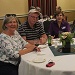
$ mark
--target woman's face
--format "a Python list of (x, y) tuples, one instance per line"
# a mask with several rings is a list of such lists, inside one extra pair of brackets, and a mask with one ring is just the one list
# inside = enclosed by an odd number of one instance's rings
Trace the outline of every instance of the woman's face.
[(7, 30), (11, 31), (15, 31), (17, 29), (18, 25), (18, 24), (15, 18), (13, 18), (10, 22), (5, 25), (7, 28)]
[(64, 17), (61, 12), (60, 15), (59, 13), (56, 17), (56, 19), (58, 22), (62, 22), (62, 21)]

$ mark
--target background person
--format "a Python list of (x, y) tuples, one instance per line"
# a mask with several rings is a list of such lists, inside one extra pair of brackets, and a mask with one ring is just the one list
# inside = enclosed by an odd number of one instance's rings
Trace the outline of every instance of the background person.
[(43, 16), (41, 12), (41, 8), (40, 7), (36, 7), (36, 10), (40, 13), (39, 16), (39, 20), (44, 18), (43, 17)]
[(28, 14), (28, 20), (23, 24), (19, 26), (18, 31), (19, 33), (24, 39), (25, 40), (30, 43), (33, 44), (37, 43), (36, 42), (40, 44), (45, 44), (47, 40), (47, 35), (46, 35), (43, 27), (39, 21), (38, 23), (38, 19), (39, 13), (36, 9), (31, 9)]
[(64, 17), (64, 15), (62, 11), (58, 12), (54, 15), (56, 19), (56, 20), (51, 22), (50, 25), (49, 31), (51, 35), (55, 38), (58, 38), (59, 37), (59, 33), (64, 32), (69, 32), (70, 30), (70, 26), (68, 22), (63, 19)]
[(62, 9), (60, 6), (56, 6), (56, 12), (61, 12), (62, 10)]
[(0, 35), (0, 75), (18, 75), (18, 68), (20, 61), (20, 56), (27, 53), (33, 51), (36, 47), (36, 50), (40, 51), (41, 50), (34, 45), (32, 45), (28, 43), (20, 36), (16, 30), (18, 26), (18, 21), (16, 17), (12, 16), (6, 17), (8, 16), (6, 16), (3, 21), (3, 27), (2, 25), (3, 30), (1, 34)]
[(70, 25), (70, 29), (73, 34), (75, 31), (75, 20), (72, 22), (74, 23)]
[(32, 6), (31, 5), (30, 10), (32, 9), (36, 9), (36, 7)]
[(54, 13), (53, 18), (56, 18), (55, 14), (56, 16), (56, 12), (57, 13), (62, 11), (62, 8), (60, 6), (56, 6), (56, 9)]

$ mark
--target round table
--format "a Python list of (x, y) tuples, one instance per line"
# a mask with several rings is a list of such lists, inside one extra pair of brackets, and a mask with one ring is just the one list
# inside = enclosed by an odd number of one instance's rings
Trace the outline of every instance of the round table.
[[(44, 48), (42, 48), (40, 53), (36, 52), (35, 51), (21, 56), (21, 62), (19, 68), (19, 75), (75, 75), (75, 55), (74, 54), (70, 55), (64, 55), (58, 56), (54, 56), (52, 52), (48, 46)], [(51, 67), (46, 67), (46, 65), (49, 61), (50, 60), (54, 62), (56, 62), (54, 63), (56, 64)], [(35, 62), (37, 63), (33, 62), (34, 59), (37, 59), (38, 58), (42, 59), (40, 60), (45, 59), (45, 61), (40, 63), (39, 63)]]

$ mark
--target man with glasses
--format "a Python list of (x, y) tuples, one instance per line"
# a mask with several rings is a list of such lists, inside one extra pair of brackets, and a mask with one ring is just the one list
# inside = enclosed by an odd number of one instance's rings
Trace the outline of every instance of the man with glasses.
[(47, 35), (46, 35), (44, 30), (41, 24), (41, 23), (38, 22), (38, 20), (39, 12), (35, 9), (31, 9), (28, 13), (28, 17), (27, 21), (23, 24), (19, 26), (18, 31), (19, 33), (24, 39), (25, 40), (30, 43), (33, 44), (37, 44), (35, 43), (40, 44), (45, 44), (47, 40)]

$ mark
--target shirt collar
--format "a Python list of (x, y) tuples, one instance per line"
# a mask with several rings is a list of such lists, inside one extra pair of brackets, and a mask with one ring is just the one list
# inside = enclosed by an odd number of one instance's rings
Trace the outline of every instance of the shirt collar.
[[(26, 25), (29, 27), (27, 28), (31, 28), (27, 20)], [(36, 28), (36, 23), (35, 23), (33, 28)]]
[[(64, 24), (64, 20), (62, 20), (61, 24)], [(57, 20), (55, 20), (56, 25), (57, 24)]]

